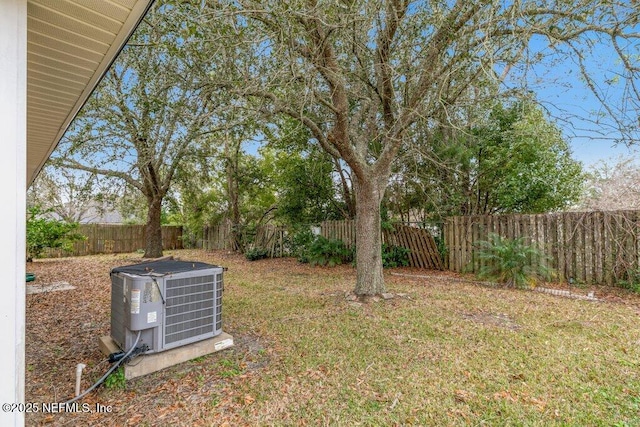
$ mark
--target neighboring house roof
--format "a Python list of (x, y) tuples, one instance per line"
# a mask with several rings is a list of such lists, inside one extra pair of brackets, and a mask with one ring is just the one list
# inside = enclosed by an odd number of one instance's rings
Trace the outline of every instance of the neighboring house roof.
[(93, 200), (90, 204), (79, 207), (72, 204), (67, 204), (47, 214), (48, 217), (57, 220), (67, 220), (81, 223), (82, 224), (121, 224), (125, 222), (124, 218), (119, 212), (114, 210), (111, 204), (107, 203), (99, 204), (101, 203)]
[(27, 145), (27, 186), (31, 184), (58, 143), (72, 120), (83, 105), (143, 17), (153, 0), (72, 1), (68, 0), (28, 0), (27, 5)]
[(116, 211), (100, 210), (95, 207), (90, 207), (85, 216), (80, 222), (83, 223), (111, 224), (120, 224), (124, 223), (124, 219), (120, 213)]

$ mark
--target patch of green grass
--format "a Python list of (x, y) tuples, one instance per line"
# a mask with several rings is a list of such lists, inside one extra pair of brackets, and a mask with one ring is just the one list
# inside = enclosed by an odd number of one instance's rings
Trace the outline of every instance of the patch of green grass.
[(234, 377), (241, 374), (242, 371), (236, 362), (231, 360), (225, 359), (221, 359), (219, 363), (223, 369), (220, 374), (221, 377), (226, 378)]
[(223, 329), (234, 336), (236, 346), (210, 356), (188, 380), (149, 377), (138, 380), (142, 390), (153, 390), (153, 399), (142, 392), (123, 403), (122, 413), (142, 407), (161, 412), (174, 400), (177, 386), (184, 401), (205, 403), (172, 408), (172, 419), (206, 425), (411, 425), (640, 426), (640, 324), (637, 313), (640, 299), (631, 294), (625, 304), (598, 303), (509, 288), (490, 288), (446, 280), (446, 274), (435, 280), (385, 275), (388, 291), (411, 296), (361, 304), (346, 301), (345, 293), (353, 289), (356, 270), (346, 265), (327, 268), (299, 264), (294, 258), (250, 263), (240, 255), (195, 251), (174, 251), (179, 258), (226, 266), (223, 302)]
[(220, 400), (220, 396), (214, 395), (209, 401), (209, 405), (213, 408), (217, 407), (220, 403), (221, 399)]
[[(328, 270), (318, 268), (303, 280), (293, 274), (292, 265), (252, 276), (229, 269), (228, 283), (233, 283), (235, 274), (242, 278), (243, 286), (234, 288), (225, 296), (226, 317), (239, 333), (257, 330), (279, 349), (278, 365), (251, 381), (251, 389), (262, 396), (254, 411), (272, 411), (279, 398), (287, 404), (275, 419), (285, 423), (312, 422), (343, 425), (351, 422), (375, 425), (452, 425), (507, 424), (540, 426), (557, 425), (612, 425), (617, 422), (640, 423), (637, 404), (640, 393), (640, 374), (631, 361), (640, 361), (640, 352), (635, 344), (640, 333), (633, 309), (619, 305), (590, 303), (511, 289), (493, 289), (457, 283), (419, 283), (387, 275), (387, 286), (391, 291), (412, 294), (412, 300), (397, 299), (379, 304), (349, 305), (342, 296), (354, 283), (347, 277), (353, 270), (342, 269), (343, 276), (324, 273)], [(242, 416), (247, 423), (257, 422), (249, 411)]]

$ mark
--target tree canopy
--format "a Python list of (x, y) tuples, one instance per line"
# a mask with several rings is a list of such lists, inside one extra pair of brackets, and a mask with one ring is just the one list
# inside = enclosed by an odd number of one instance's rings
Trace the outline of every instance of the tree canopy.
[[(380, 206), (391, 177), (392, 165), (398, 154), (409, 145), (411, 132), (419, 121), (425, 121), (433, 130), (456, 125), (456, 117), (466, 108), (497, 98), (500, 94), (528, 87), (527, 73), (546, 54), (562, 55), (561, 45), (580, 58), (589, 53), (595, 38), (607, 40), (618, 49), (628, 77), (636, 77), (638, 70), (628, 62), (630, 45), (622, 45), (622, 40), (637, 39), (638, 9), (627, 2), (588, 0), (555, 3), (551, 8), (546, 2), (532, 1), (510, 3), (484, 2), (335, 1), (303, 1), (283, 2), (242, 0), (212, 3), (210, 17), (218, 43), (214, 51), (223, 53), (230, 72), (210, 74), (211, 87), (262, 103), (262, 112), (292, 117), (307, 127), (317, 143), (330, 154), (344, 161), (351, 169), (356, 198), (357, 268), (356, 293), (364, 296), (384, 292), (380, 254)], [(588, 76), (588, 72), (579, 60), (578, 70)], [(431, 138), (420, 141), (423, 146), (433, 144)], [(543, 44), (542, 48), (532, 49), (533, 41)]]
[(473, 124), (462, 124), (454, 130), (433, 134), (427, 153), (406, 153), (399, 157), (394, 173), (395, 178), (390, 185), (385, 203), (389, 210), (406, 221), (417, 221), (437, 226), (446, 216), (509, 213), (540, 213), (565, 209), (580, 198), (583, 178), (582, 166), (572, 158), (568, 146), (558, 129), (535, 103), (519, 101), (507, 105), (497, 104), (484, 122)]
[[(504, 108), (504, 99), (529, 99), (530, 75), (549, 63), (548, 58), (571, 58), (586, 90), (590, 90), (608, 112), (621, 111), (614, 119), (625, 136), (638, 119), (630, 113), (638, 101), (637, 78), (638, 7), (623, 1), (585, 0), (552, 3), (535, 0), (519, 2), (413, 1), (404, 0), (308, 1), (236, 0), (198, 3), (170, 1), (156, 5), (67, 136), (57, 160), (61, 165), (118, 178), (144, 195), (148, 206), (148, 236), (159, 236), (161, 204), (178, 176), (186, 190), (190, 172), (223, 173), (226, 178), (197, 196), (209, 203), (211, 191), (223, 190), (229, 215), (239, 224), (241, 194), (253, 201), (271, 199), (275, 193), (266, 190), (276, 162), (282, 170), (279, 197), (289, 213), (300, 219), (329, 206), (328, 163), (333, 165), (332, 179), (342, 192), (343, 211), (356, 218), (357, 295), (384, 293), (381, 253), (381, 206), (389, 186), (412, 180), (434, 199), (458, 205), (461, 212), (553, 210), (573, 195), (565, 184), (579, 178), (579, 168), (570, 160), (558, 130), (539, 109), (527, 104)], [(264, 150), (261, 166), (252, 161), (258, 157), (241, 149), (246, 134), (237, 138), (235, 118), (265, 134), (285, 118), (304, 128), (306, 148), (287, 159)], [(607, 43), (618, 56), (617, 76), (626, 83), (630, 108), (612, 106), (587, 66), (589, 54)], [(406, 159), (437, 169), (428, 180), (401, 164)], [(185, 163), (188, 154), (204, 152), (223, 161), (214, 169), (208, 159)], [(150, 242), (147, 256), (157, 255), (158, 240)], [(448, 183), (460, 184), (461, 192), (450, 192)], [(218, 127), (228, 132), (217, 138), (210, 137)], [(248, 178), (246, 192), (241, 190), (243, 178)], [(179, 205), (180, 194), (170, 198)]]
[(204, 95), (195, 70), (200, 67), (207, 67), (205, 63), (194, 63), (193, 49), (197, 47), (194, 37), (188, 44), (190, 29), (185, 15), (179, 13), (181, 8), (167, 2), (152, 9), (70, 128), (52, 159), (56, 166), (81, 170), (118, 179), (131, 188), (136, 189), (146, 202), (147, 212), (145, 257), (156, 257), (162, 255), (161, 224), (161, 211), (162, 203), (170, 188), (180, 163), (194, 146), (203, 143), (205, 136), (215, 130), (216, 100)]

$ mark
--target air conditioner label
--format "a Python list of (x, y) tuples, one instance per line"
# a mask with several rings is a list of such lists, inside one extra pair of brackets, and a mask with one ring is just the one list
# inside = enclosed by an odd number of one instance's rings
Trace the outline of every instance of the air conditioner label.
[(140, 303), (141, 293), (140, 289), (133, 289), (131, 292), (131, 314), (139, 314), (140, 312)]
[(154, 311), (152, 312), (147, 313), (147, 323), (153, 323), (157, 321), (157, 312)]

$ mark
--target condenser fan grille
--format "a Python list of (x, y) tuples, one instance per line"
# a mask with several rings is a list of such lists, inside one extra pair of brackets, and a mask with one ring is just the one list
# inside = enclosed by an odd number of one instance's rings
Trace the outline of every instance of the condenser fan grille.
[(166, 309), (164, 341), (165, 345), (173, 344), (188, 340), (195, 337), (214, 332), (215, 319), (216, 287), (214, 274), (205, 276), (191, 277), (170, 280), (166, 281)]

